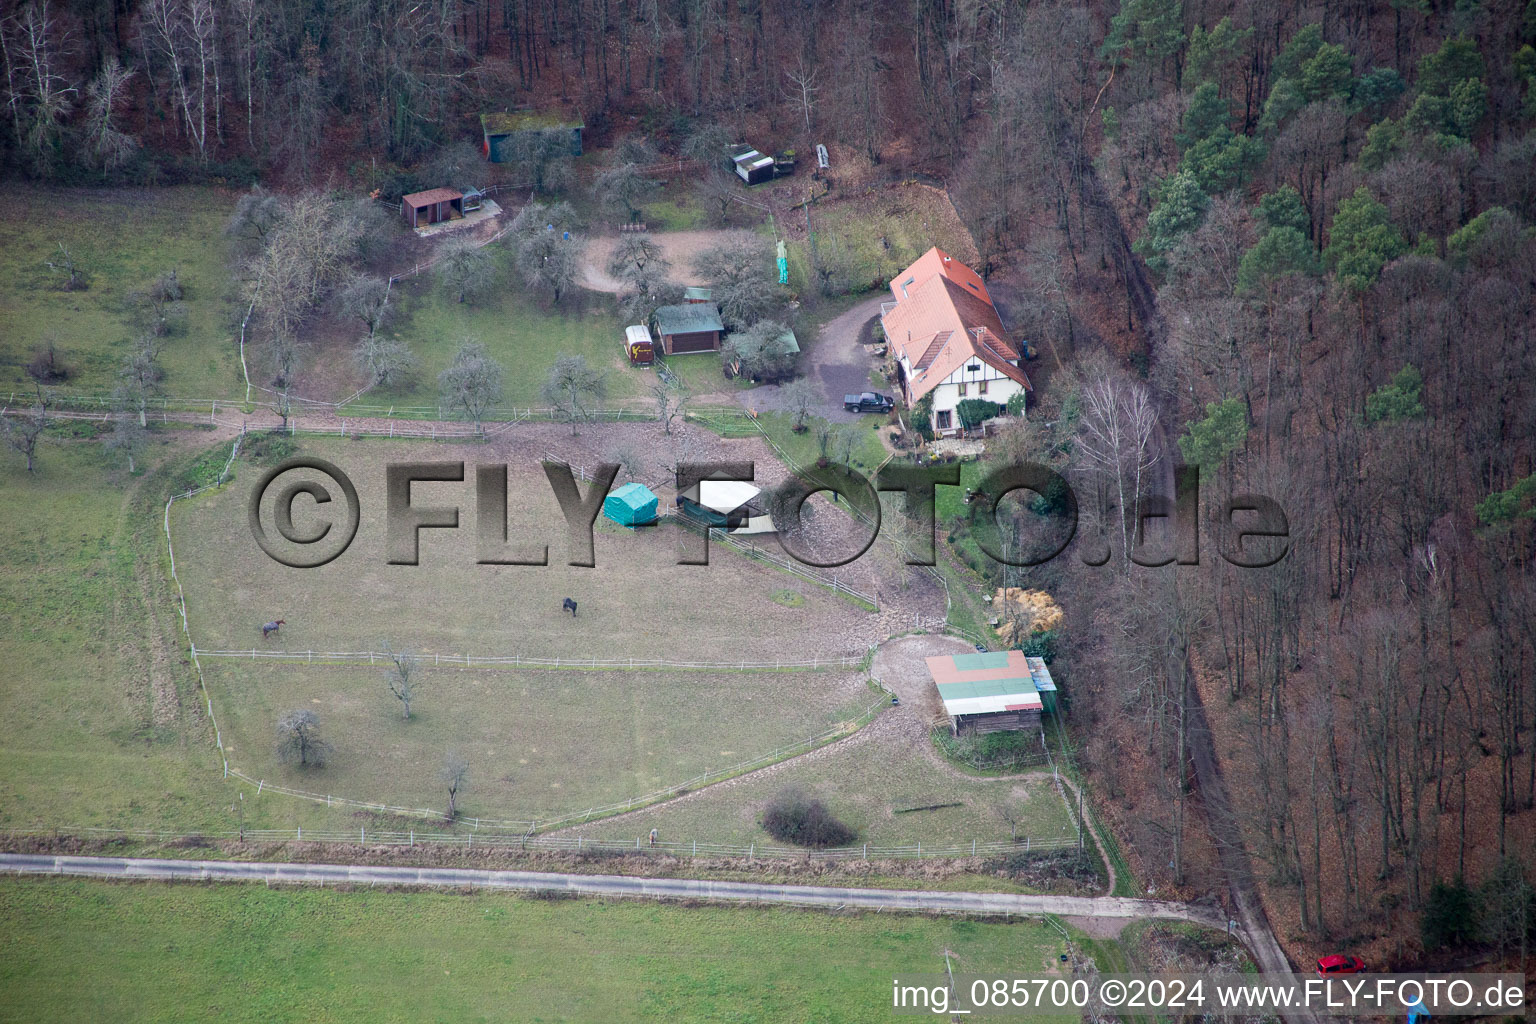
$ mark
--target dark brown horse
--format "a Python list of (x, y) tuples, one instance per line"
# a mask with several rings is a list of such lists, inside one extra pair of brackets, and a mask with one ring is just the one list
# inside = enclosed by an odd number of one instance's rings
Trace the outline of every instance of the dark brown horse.
[(281, 626), (285, 624), (285, 620), (278, 619), (264, 624), (261, 628), (264, 640), (274, 633), (278, 633)]

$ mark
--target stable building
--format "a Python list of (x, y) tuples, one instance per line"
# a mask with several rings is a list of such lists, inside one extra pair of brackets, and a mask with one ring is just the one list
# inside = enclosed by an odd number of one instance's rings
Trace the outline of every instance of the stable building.
[(463, 219), (464, 213), (464, 195), (457, 190), (446, 188), (438, 188), (402, 196), (401, 207), (404, 222), (412, 229), (449, 220)]
[(925, 658), (955, 736), (970, 736), (1002, 731), (1036, 730), (1040, 728), (1042, 713), (1055, 713), (1057, 689), (1042, 658), (1025, 656), (1020, 650)]
[(697, 301), (659, 307), (652, 316), (664, 355), (669, 355), (720, 350), (724, 326), (717, 307), (713, 302)]

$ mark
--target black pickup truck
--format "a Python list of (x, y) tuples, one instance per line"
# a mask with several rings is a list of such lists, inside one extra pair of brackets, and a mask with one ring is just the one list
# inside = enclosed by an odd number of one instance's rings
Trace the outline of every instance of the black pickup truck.
[(847, 412), (868, 412), (889, 413), (894, 407), (894, 400), (889, 396), (873, 392), (865, 392), (861, 394), (848, 394), (844, 396), (844, 407)]

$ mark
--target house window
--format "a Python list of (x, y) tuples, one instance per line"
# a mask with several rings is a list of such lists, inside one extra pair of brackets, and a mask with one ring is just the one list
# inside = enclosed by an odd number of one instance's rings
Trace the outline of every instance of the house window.
[(981, 367), (980, 364), (971, 364), (966, 367), (968, 373), (977, 373), (981, 371)]
[(964, 398), (967, 394), (967, 384), (961, 381), (958, 385), (958, 393), (959, 397)]
[(952, 412), (949, 410), (941, 410), (936, 412), (936, 427), (940, 430), (950, 429), (952, 425)]
[(978, 381), (978, 394), (986, 394), (988, 390), (988, 381), (984, 380)]

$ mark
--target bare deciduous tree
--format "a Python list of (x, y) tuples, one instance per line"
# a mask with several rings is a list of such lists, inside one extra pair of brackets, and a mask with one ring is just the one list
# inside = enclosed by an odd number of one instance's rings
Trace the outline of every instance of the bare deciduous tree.
[(440, 773), (440, 777), (447, 790), (448, 797), (447, 820), (454, 821), (457, 815), (457, 799), (459, 791), (465, 786), (469, 777), (469, 763), (462, 755), (451, 753), (446, 756), (444, 765)]
[(320, 723), (317, 713), (308, 709), (294, 709), (282, 714), (277, 724), (276, 753), (280, 761), (304, 767), (324, 767), (334, 748), (320, 735)]
[(27, 471), (31, 474), (35, 469), (36, 451), (48, 423), (47, 399), (45, 393), (39, 388), (36, 402), (28, 411), (18, 414), (0, 416), (0, 426), (3, 430), (7, 444), (25, 457)]
[(503, 367), (491, 358), (483, 343), (466, 338), (461, 344), (450, 366), (439, 375), (442, 403), (448, 409), (473, 421), (479, 433), (485, 415), (503, 396)]
[(384, 674), (386, 684), (390, 692), (401, 704), (403, 719), (409, 720), (411, 716), (411, 703), (417, 691), (420, 681), (420, 660), (416, 652), (409, 648), (396, 650), (386, 643), (384, 652), (390, 663)]
[(607, 393), (606, 374), (591, 367), (581, 355), (561, 356), (550, 369), (541, 387), (541, 395), (571, 426), (572, 436), (576, 435), (579, 423), (589, 420), (599, 411)]
[(1156, 413), (1145, 387), (1106, 374), (1088, 385), (1082, 392), (1083, 413), (1079, 425), (1079, 449), (1085, 457), (1103, 476), (1118, 495), (1117, 513), (1122, 539), (1122, 566), (1129, 573), (1134, 534), (1140, 522), (1140, 500), (1144, 475), (1161, 457), (1155, 445)]

